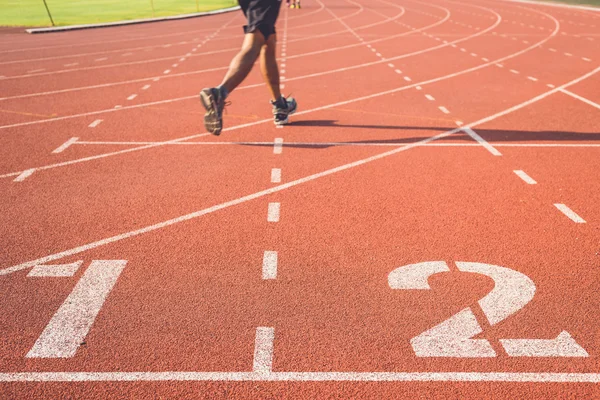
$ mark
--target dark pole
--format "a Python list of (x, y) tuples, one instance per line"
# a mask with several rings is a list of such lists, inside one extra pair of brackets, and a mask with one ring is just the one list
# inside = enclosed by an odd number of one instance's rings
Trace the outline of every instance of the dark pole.
[(54, 26), (55, 26), (54, 22), (51, 15), (50, 11), (47, 5), (46, 0), (43, 0), (43, 2), (47, 11), (47, 13), (49, 17), (53, 27)]

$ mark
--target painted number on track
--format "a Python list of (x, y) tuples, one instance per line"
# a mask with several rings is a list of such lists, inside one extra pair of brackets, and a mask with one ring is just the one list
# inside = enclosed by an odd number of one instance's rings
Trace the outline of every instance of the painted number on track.
[[(496, 353), (487, 339), (472, 339), (483, 331), (472, 310), (468, 307), (410, 340), (413, 349), (417, 357), (453, 357), (468, 358), (496, 357)], [(455, 262), (459, 271), (480, 274), (491, 278), (495, 284), (495, 288), (478, 302), (491, 326), (495, 325), (524, 308), (533, 298), (536, 288), (532, 280), (522, 273), (505, 267), (481, 263), (465, 262)], [(588, 357), (588, 353), (574, 340), (568, 332), (563, 331), (554, 339), (500, 339), (500, 343), (510, 357)], [(407, 290), (420, 290), (429, 289), (428, 278), (438, 273), (451, 272), (445, 261), (432, 261), (403, 266), (395, 269), (388, 275), (388, 284), (392, 289)]]

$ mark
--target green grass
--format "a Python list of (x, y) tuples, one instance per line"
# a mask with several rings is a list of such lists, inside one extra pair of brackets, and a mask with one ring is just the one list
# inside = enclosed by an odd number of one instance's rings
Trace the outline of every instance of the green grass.
[[(58, 26), (119, 21), (185, 14), (231, 7), (237, 5), (237, 0), (46, 0), (55, 24)], [(52, 26), (44, 5), (43, 0), (0, 0), (0, 26)]]

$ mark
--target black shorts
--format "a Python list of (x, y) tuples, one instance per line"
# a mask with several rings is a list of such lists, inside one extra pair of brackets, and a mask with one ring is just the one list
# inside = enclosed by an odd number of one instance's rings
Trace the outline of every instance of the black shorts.
[(239, 4), (243, 12), (247, 19), (248, 24), (244, 26), (244, 32), (247, 33), (258, 31), (262, 33), (266, 40), (271, 35), (275, 33), (275, 25), (279, 12), (281, 4), (281, 0), (239, 0)]

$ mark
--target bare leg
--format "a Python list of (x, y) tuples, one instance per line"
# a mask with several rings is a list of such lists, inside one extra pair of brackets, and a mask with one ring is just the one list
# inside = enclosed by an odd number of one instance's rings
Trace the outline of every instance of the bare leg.
[(262, 46), (260, 54), (260, 65), (262, 74), (272, 96), (273, 102), (281, 98), (280, 86), (280, 80), (278, 67), (276, 57), (276, 35), (274, 34), (269, 36), (267, 42)]
[(245, 79), (252, 69), (256, 60), (259, 56), (261, 49), (265, 43), (264, 36), (258, 31), (245, 34), (243, 45), (241, 50), (233, 59), (230, 64), (229, 69), (221, 84), (230, 94)]

